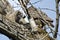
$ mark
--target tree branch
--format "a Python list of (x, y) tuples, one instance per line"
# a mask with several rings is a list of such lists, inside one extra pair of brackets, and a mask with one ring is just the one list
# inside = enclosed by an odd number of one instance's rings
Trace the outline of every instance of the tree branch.
[(55, 10), (47, 8), (40, 8), (39, 6), (39, 9), (45, 10), (49, 10), (55, 12), (57, 12)]
[(59, 25), (59, 10), (58, 3), (59, 5), (58, 0), (56, 0), (56, 24), (55, 31), (53, 36), (55, 37), (53, 38), (57, 38), (57, 34)]
[(30, 17), (30, 16), (28, 12), (27, 5), (24, 4), (23, 0), (18, 0), (22, 7), (25, 13), (28, 14), (29, 19)]

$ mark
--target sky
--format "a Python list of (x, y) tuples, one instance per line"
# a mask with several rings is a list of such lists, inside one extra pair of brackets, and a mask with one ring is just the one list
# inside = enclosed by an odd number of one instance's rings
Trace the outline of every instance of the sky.
[[(33, 5), (37, 8), (47, 8), (55, 10), (55, 0), (41, 0), (41, 1)], [(56, 16), (56, 12), (49, 10), (40, 9), (43, 11), (51, 18), (52, 18), (54, 22), (53, 23), (55, 27), (56, 20), (55, 22)], [(2, 34), (0, 34), (0, 40), (8, 40), (10, 39)], [(8, 1), (12, 4), (11, 5), (15, 7), (16, 5), (17, 7), (16, 3), (18, 3), (17, 0), (15, 0), (15, 3), (14, 3), (10, 0)], [(32, 0), (29, 2), (33, 3), (39, 0)], [(59, 30), (60, 29), (60, 25), (59, 24), (59, 29), (58, 28), (59, 31), (58, 33), (60, 34), (60, 31), (60, 30)], [(19, 6), (18, 8), (14, 8), (15, 10), (19, 10)], [(59, 40), (60, 37), (59, 34), (57, 40)], [(59, 23), (60, 24), (60, 20)], [(60, 9), (60, 8), (59, 7), (59, 9)]]
[(0, 40), (8, 40), (10, 39), (6, 36), (2, 34), (0, 34)]

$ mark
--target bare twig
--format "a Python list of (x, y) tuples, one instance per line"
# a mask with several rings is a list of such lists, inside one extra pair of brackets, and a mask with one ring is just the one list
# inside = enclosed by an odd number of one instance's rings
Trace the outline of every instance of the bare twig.
[(39, 0), (33, 3), (30, 4), (35, 4), (42, 1), (43, 0)]
[(48, 33), (40, 40), (42, 40), (48, 36), (50, 34)]
[(30, 17), (29, 13), (28, 12), (27, 5), (24, 4), (23, 0), (18, 0), (22, 7), (25, 13), (29, 15), (27, 16)]
[(40, 8), (39, 6), (39, 9), (45, 10), (49, 10), (55, 12), (57, 12), (55, 10), (47, 8)]

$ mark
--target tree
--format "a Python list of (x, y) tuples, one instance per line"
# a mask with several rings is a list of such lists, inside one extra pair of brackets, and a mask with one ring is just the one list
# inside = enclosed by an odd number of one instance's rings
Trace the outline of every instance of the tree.
[[(55, 31), (52, 29), (52, 26), (54, 28), (54, 25), (52, 23), (53, 23), (53, 20), (44, 13), (43, 11), (40, 10), (40, 9), (37, 9), (37, 8), (33, 6), (31, 2), (29, 2), (30, 0), (18, 0), (19, 4), (16, 5), (20, 5), (23, 11), (19, 11), (19, 10), (16, 11), (13, 8), (7, 0), (0, 0), (1, 2), (0, 2), (0, 14), (3, 15), (2, 17), (4, 17), (3, 19), (4, 19), (3, 23), (5, 24), (6, 22), (9, 22), (9, 23), (7, 23), (8, 26), (12, 26), (12, 29), (14, 27), (17, 29), (15, 30), (17, 33), (16, 35), (17, 35), (17, 38), (16, 39), (19, 37), (19, 32), (21, 32), (22, 36), (20, 35), (21, 37), (21, 39), (24, 38), (24, 40), (26, 39), (26, 40), (29, 40), (30, 39), (30, 40), (33, 40), (34, 39), (34, 40), (37, 39), (37, 40), (54, 40), (54, 38), (56, 38), (58, 33), (57, 33), (58, 32), (58, 25), (59, 25), (59, 9), (58, 9), (58, 3), (59, 3), (59, 0), (56, 0), (56, 28)], [(46, 26), (45, 25), (47, 25), (51, 31), (52, 31), (48, 33), (46, 30), (43, 29), (46, 29)], [(54, 32), (54, 38), (50, 37), (49, 34)], [(26, 24), (23, 24), (24, 22), (26, 22), (26, 17), (27, 17), (28, 21), (30, 21), (27, 23)], [(55, 11), (47, 8), (45, 8), (46, 10), (50, 10), (55, 12)], [(28, 4), (31, 5), (29, 8), (27, 8)], [(15, 22), (17, 25), (22, 25), (22, 26), (17, 26), (15, 25)], [(8, 28), (10, 30), (10, 27)], [(14, 20), (16, 19), (17, 21)], [(14, 26), (11, 25), (13, 24)], [(37, 3), (36, 1), (35, 3)], [(8, 21), (6, 21), (8, 19)], [(21, 22), (21, 24), (19, 22)], [(34, 30), (33, 32), (32, 30)], [(37, 30), (36, 32), (35, 30)], [(24, 14), (26, 14), (24, 15)], [(16, 16), (16, 15), (18, 15)], [(18, 20), (18, 19), (20, 19)], [(11, 20), (9, 21), (9, 20)], [(11, 24), (9, 25), (9, 24)], [(27, 27), (27, 26), (29, 26)], [(31, 30), (31, 29), (33, 29)], [(14, 0), (13, 0), (14, 1)], [(39, 1), (38, 1), (39, 2)], [(4, 16), (5, 16), (5, 17)], [(16, 18), (15, 18), (16, 17)], [(5, 19), (4, 19), (5, 18)], [(6, 19), (6, 20), (5, 20)], [(1, 21), (2, 21), (2, 20)], [(21, 21), (22, 20), (22, 21)], [(5, 22), (6, 21), (6, 22)], [(18, 21), (18, 22), (17, 22)], [(17, 28), (16, 28), (17, 27)], [(20, 27), (21, 27), (21, 28)], [(20, 29), (19, 28), (20, 28)], [(23, 34), (22, 34), (23, 33)]]

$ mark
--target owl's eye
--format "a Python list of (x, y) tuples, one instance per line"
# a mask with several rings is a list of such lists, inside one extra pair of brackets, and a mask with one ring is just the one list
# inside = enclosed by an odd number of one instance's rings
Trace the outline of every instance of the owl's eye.
[(27, 16), (22, 17), (25, 18)]

